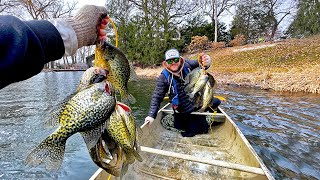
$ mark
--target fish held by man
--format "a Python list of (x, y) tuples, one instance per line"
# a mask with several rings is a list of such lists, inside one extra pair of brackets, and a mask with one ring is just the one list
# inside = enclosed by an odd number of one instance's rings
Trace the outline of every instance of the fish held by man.
[(107, 80), (112, 83), (119, 92), (121, 97), (121, 102), (134, 104), (136, 101), (134, 97), (129, 93), (128, 88), (128, 82), (130, 78), (130, 72), (132, 71), (128, 60), (124, 54), (121, 50), (105, 41), (104, 41), (101, 47), (100, 47), (103, 52), (104, 57), (108, 63), (107, 62), (107, 67), (104, 67), (108, 70)]
[(208, 75), (206, 74), (201, 74), (194, 87), (191, 93), (189, 94), (188, 94), (191, 99), (193, 99), (196, 93), (197, 93), (203, 89), (208, 80)]
[(198, 111), (203, 112), (204, 112), (210, 104), (212, 104), (211, 102), (214, 96), (214, 88), (215, 82), (214, 78), (211, 73), (207, 73), (208, 77), (208, 81), (207, 81), (203, 91), (202, 100), (202, 106), (200, 110)]
[(87, 145), (88, 149), (94, 147), (101, 135), (105, 122), (114, 110), (116, 102), (112, 85), (106, 81), (98, 83), (94, 84), (87, 88), (79, 92), (70, 99), (63, 107), (58, 120), (59, 126), (55, 131), (44, 140), (28, 155), (25, 161), (26, 164), (32, 166), (36, 166), (42, 163), (45, 163), (47, 169), (52, 170), (56, 170), (60, 167), (63, 160), (66, 142), (69, 137), (80, 131)]
[(193, 89), (193, 88), (197, 82), (197, 81), (202, 73), (202, 68), (201, 70), (199, 66), (198, 68), (196, 68), (189, 73), (186, 78), (185, 85), (186, 85), (185, 90), (188, 91), (192, 91)]

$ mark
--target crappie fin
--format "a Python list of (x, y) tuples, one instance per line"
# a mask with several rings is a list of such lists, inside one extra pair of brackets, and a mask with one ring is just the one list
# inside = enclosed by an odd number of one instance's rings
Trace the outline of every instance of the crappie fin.
[(136, 150), (133, 150), (132, 153), (137, 160), (141, 162), (144, 160), (142, 158)]
[(124, 175), (125, 175), (128, 170), (128, 164), (126, 163), (125, 162), (122, 166), (120, 177), (120, 179), (122, 179)]
[(52, 109), (50, 110), (49, 114), (50, 114), (48, 119), (44, 122), (45, 127), (53, 127), (58, 125), (59, 123), (59, 117), (61, 113), (61, 109), (65, 106), (65, 104), (77, 93), (75, 92), (69, 95), (65, 98)]
[(130, 75), (129, 82), (133, 81), (137, 82), (139, 78), (138, 77), (138, 76), (135, 71), (133, 66), (132, 63), (129, 63), (130, 67)]
[(121, 107), (124, 111), (128, 112), (132, 112), (131, 111), (130, 107), (125, 104), (121, 103), (122, 102), (117, 102), (117, 105)]
[(52, 143), (52, 136), (54, 135), (51, 135), (47, 138), (28, 155), (25, 161), (25, 164), (29, 166), (37, 166), (42, 163), (44, 162), (45, 164), (46, 169), (54, 171), (58, 170), (62, 163), (64, 155), (65, 149), (65, 145), (66, 141), (58, 143)]
[(98, 141), (101, 135), (103, 130), (102, 130), (103, 128), (101, 127), (105, 127), (103, 122), (103, 124), (91, 130), (83, 132), (80, 132), (87, 146), (87, 149), (90, 149), (94, 147)]

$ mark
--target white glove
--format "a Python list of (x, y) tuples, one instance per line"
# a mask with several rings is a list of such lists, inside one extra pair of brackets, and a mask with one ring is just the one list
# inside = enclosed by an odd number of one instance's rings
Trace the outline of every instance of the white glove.
[(155, 119), (149, 116), (148, 115), (145, 119), (145, 123), (148, 123), (149, 125), (152, 124)]
[(202, 63), (205, 67), (207, 69), (210, 67), (211, 63), (211, 57), (208, 55), (203, 54), (202, 57)]

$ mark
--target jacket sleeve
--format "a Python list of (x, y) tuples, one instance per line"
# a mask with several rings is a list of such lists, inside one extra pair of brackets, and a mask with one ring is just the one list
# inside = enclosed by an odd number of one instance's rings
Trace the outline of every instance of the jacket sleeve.
[(191, 66), (191, 70), (195, 69), (195, 68), (199, 67), (199, 64), (197, 60), (185, 60), (185, 62), (189, 64)]
[(47, 62), (59, 59), (63, 56), (65, 51), (63, 41), (58, 31), (49, 21), (43, 20), (22, 21), (13, 16), (0, 16), (0, 45), (1, 49), (0, 54), (0, 89), (11, 83), (27, 79), (39, 73)]
[(160, 104), (163, 100), (164, 97), (168, 90), (169, 86), (165, 77), (162, 73), (158, 78), (157, 81), (155, 89), (152, 95), (148, 116), (155, 118), (156, 118), (157, 113), (160, 108)]

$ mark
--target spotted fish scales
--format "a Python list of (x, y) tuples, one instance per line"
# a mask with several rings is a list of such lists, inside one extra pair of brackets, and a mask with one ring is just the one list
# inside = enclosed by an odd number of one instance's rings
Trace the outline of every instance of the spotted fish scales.
[(69, 137), (78, 132), (81, 133), (87, 145), (88, 149), (92, 148), (94, 146), (101, 135), (102, 126), (114, 110), (115, 104), (115, 97), (111, 90), (111, 85), (107, 82), (102, 82), (93, 85), (90, 87), (78, 93), (74, 96), (64, 105), (59, 118), (59, 127), (37, 147), (27, 156), (25, 163), (31, 166), (36, 166), (44, 162), (46, 164), (46, 168), (54, 170), (58, 169), (61, 165), (63, 159), (66, 141)]

